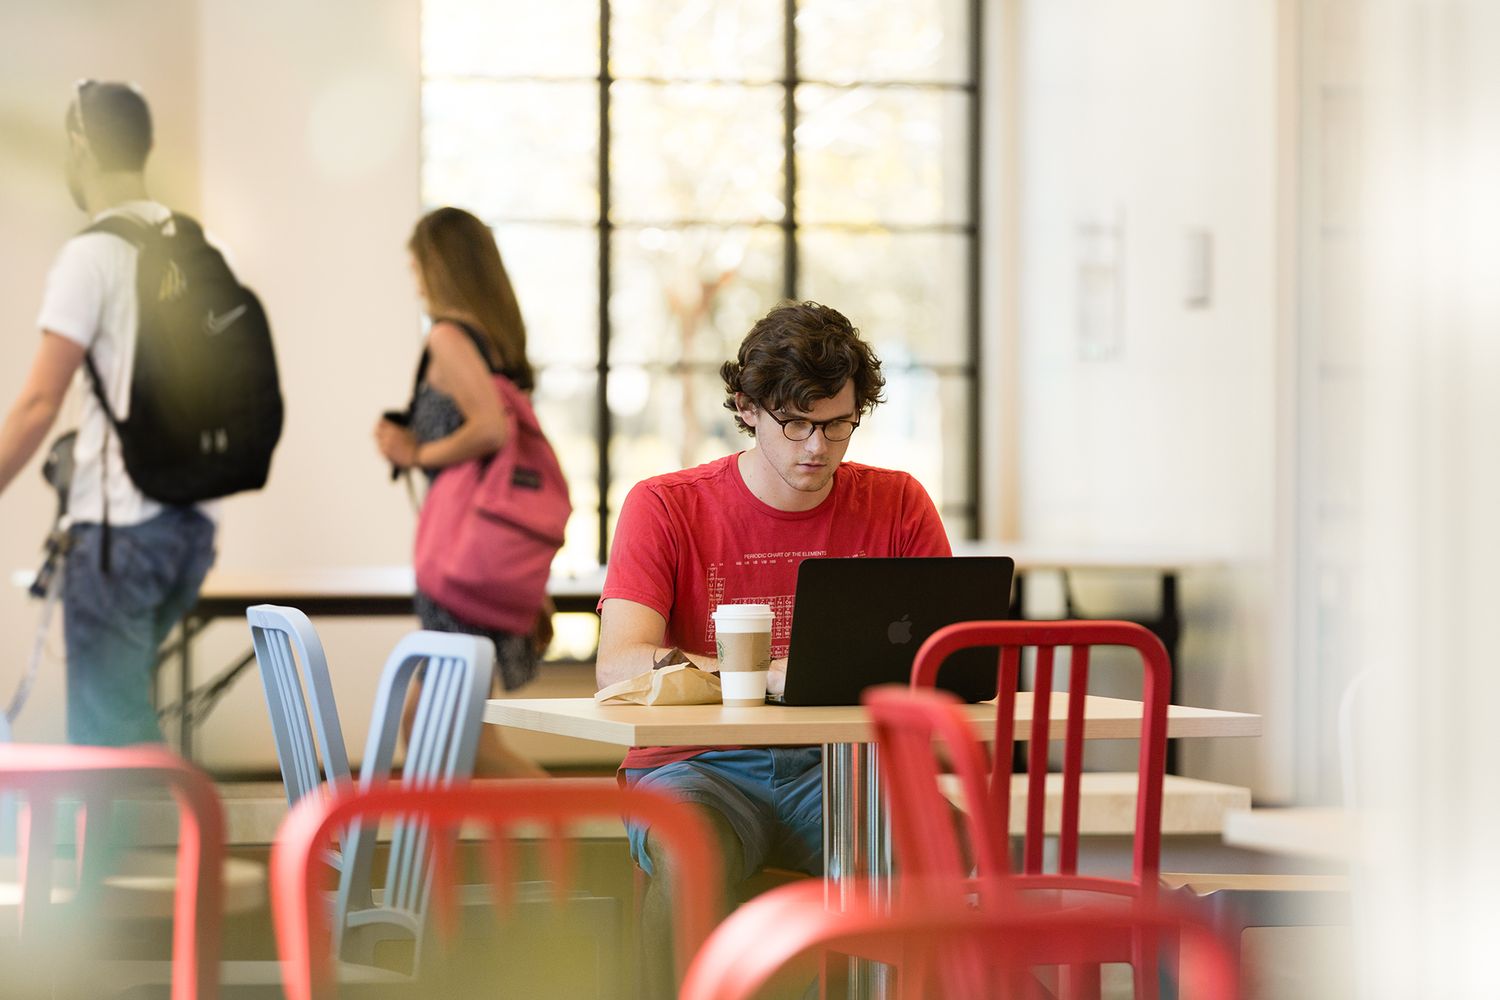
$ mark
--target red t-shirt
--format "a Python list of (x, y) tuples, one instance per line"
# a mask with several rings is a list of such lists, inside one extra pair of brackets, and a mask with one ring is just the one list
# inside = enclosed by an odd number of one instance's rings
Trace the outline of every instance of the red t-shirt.
[[(649, 607), (666, 617), (666, 643), (695, 654), (715, 655), (715, 636), (711, 612), (719, 603), (765, 603), (773, 609), (772, 658), (787, 656), (798, 565), (807, 557), (914, 557), (951, 555), (951, 547), (934, 505), (921, 485), (907, 473), (846, 462), (837, 467), (831, 492), (816, 509), (788, 513), (757, 500), (741, 478), (737, 454), (694, 468), (649, 479), (632, 488), (621, 510), (600, 601), (619, 597)], [(631, 748), (623, 767), (651, 767), (694, 756), (711, 748)]]

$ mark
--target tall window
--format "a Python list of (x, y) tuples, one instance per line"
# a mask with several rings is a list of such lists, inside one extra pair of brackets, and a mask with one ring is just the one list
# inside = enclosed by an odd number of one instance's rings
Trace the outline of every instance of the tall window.
[(714, 459), (746, 444), (726, 410), (718, 370), (756, 319), (781, 298), (810, 298), (835, 306), (861, 328), (885, 364), (888, 400), (856, 433), (848, 458), (908, 470), (925, 483), (954, 538), (972, 534), (977, 505), (977, 0), (502, 0), (425, 0), (423, 10), (423, 201), (466, 207), (492, 224), (527, 320), (539, 413), (565, 464), (576, 509), (559, 567), (579, 567), (603, 560), (623, 496), (641, 478)]

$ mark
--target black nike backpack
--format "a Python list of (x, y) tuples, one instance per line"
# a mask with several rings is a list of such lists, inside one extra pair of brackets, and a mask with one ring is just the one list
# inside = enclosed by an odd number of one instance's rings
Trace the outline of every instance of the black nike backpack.
[(121, 215), (106, 217), (84, 231), (113, 234), (137, 247), (138, 323), (128, 417), (122, 422), (113, 414), (91, 357), (85, 356), (94, 392), (120, 439), (127, 474), (145, 496), (169, 505), (186, 505), (264, 486), (283, 423), (283, 404), (269, 325), (258, 296), (238, 282), (221, 253), (207, 242), (199, 223), (175, 212), (160, 225)]

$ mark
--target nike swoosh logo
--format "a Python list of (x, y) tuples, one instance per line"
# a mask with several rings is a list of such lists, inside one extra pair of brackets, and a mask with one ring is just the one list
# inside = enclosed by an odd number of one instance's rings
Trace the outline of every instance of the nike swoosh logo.
[(247, 306), (243, 304), (218, 317), (211, 309), (206, 318), (204, 325), (205, 332), (211, 336), (223, 333), (246, 312)]

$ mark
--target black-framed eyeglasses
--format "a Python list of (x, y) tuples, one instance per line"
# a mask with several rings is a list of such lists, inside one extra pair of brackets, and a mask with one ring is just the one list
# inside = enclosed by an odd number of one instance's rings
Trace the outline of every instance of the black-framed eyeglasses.
[(761, 409), (774, 421), (779, 424), (783, 433), (788, 440), (799, 442), (808, 440), (816, 429), (821, 429), (825, 440), (829, 442), (841, 442), (849, 439), (860, 424), (858, 419), (841, 418), (819, 421), (798, 417), (783, 419), (762, 404)]

